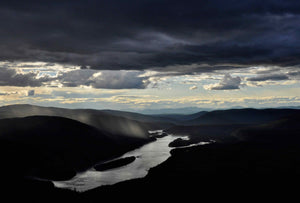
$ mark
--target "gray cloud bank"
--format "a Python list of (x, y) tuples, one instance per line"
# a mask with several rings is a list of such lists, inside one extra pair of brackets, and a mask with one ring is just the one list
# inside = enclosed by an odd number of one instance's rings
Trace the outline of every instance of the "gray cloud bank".
[[(0, 60), (21, 61), (40, 61), (89, 66), (93, 69), (110, 70), (142, 70), (154, 68), (165, 71), (177, 71), (179, 65), (199, 64), (200, 65), (180, 72), (199, 71), (205, 69), (204, 63), (211, 67), (217, 67), (224, 69), (254, 65), (275, 65), (281, 67), (300, 65), (300, 1), (288, 0), (267, 0), (263, 1), (251, 0), (238, 1), (230, 0), (226, 1), (222, 0), (203, 1), (189, 0), (185, 1), (173, 0), (132, 0), (124, 1), (120, 0), (100, 1), (87, 0), (83, 1), (46, 0), (40, 1), (29, 0), (25, 2), (13, 0), (8, 1), (4, 0), (0, 2)], [(94, 81), (90, 83), (96, 87), (104, 86), (102, 81)], [(140, 81), (133, 81), (131, 86), (144, 86)], [(44, 81), (35, 81), (29, 85), (35, 86)]]
[(241, 83), (241, 78), (237, 76), (238, 77), (233, 77), (229, 74), (226, 74), (220, 82), (216, 84), (208, 85), (207, 84), (206, 89), (211, 90), (233, 90), (240, 89)]
[(54, 79), (48, 76), (38, 77), (38, 73), (30, 72), (25, 74), (21, 73), (18, 73), (15, 69), (11, 69), (3, 67), (0, 67), (0, 86), (18, 86), (22, 87), (26, 86), (37, 87), (41, 86), (46, 82), (53, 80)]
[(264, 81), (271, 80), (275, 81), (282, 80), (287, 80), (290, 78), (285, 74), (273, 74), (269, 75), (260, 75), (256, 77), (249, 78), (246, 80), (251, 81), (256, 81), (254, 82), (260, 81)]
[(61, 78), (60, 82), (65, 86), (70, 87), (74, 87), (82, 85), (89, 86), (96, 88), (119, 89), (142, 89), (146, 88), (149, 83), (148, 77), (140, 77), (141, 73), (136, 71), (105, 71), (99, 72), (92, 70), (77, 70), (69, 72), (64, 73), (59, 77)]
[[(86, 69), (84, 70), (75, 70), (67, 72), (59, 72), (56, 76), (52, 76), (46, 75), (40, 76), (38, 71), (23, 72), (19, 72), (15, 69), (0, 67), (0, 86), (15, 86), (24, 87), (28, 86), (32, 87), (51, 86), (77, 87), (82, 86), (89, 86), (95, 88), (118, 89), (145, 89), (150, 82), (149, 77), (145, 77), (139, 76), (143, 73), (140, 71), (100, 71)], [(30, 90), (28, 93), (28, 96), (34, 96), (34, 90)]]

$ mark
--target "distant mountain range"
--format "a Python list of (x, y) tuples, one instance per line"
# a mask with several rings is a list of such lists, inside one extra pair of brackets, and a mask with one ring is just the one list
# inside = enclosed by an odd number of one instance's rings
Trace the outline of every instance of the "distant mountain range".
[(183, 123), (186, 125), (203, 125), (214, 124), (212, 125), (221, 124), (256, 124), (268, 122), (277, 120), (284, 117), (291, 115), (297, 112), (300, 112), (300, 110), (296, 109), (232, 109), (228, 110), (219, 110), (208, 112), (194, 119), (188, 120)]
[[(238, 109), (242, 109), (247, 108), (249, 107), (237, 106), (232, 106), (234, 107), (226, 108), (205, 108), (193, 107), (175, 108), (171, 108), (153, 109), (135, 110), (129, 110), (131, 111), (143, 114), (152, 115), (161, 115), (172, 114), (170, 115), (178, 114), (182, 115), (182, 114), (186, 115), (193, 114), (203, 111), (210, 111), (223, 110)], [(281, 106), (279, 107), (274, 107), (274, 109), (300, 109), (300, 106)], [(255, 108), (258, 109), (265, 109), (263, 108)]]
[(252, 124), (272, 121), (299, 111), (298, 107), (288, 108), (256, 109), (247, 108), (239, 109), (214, 110), (210, 109), (203, 109), (198, 112), (190, 114), (178, 114), (175, 109), (169, 109), (167, 114), (162, 114), (164, 113), (150, 115), (131, 112), (111, 110), (76, 109), (72, 109), (49, 107), (45, 107), (30, 105), (12, 105), (0, 107), (0, 119), (7, 118), (13, 118), (33, 116), (51, 116), (62, 117), (72, 119), (89, 125), (118, 137), (118, 135), (142, 138), (148, 138), (147, 130), (164, 129), (169, 128), (175, 125), (188, 125), (229, 124)]
[(154, 115), (171, 114), (183, 114), (185, 115), (197, 113), (201, 111), (210, 111), (215, 109), (210, 108), (206, 108), (190, 107), (186, 107), (184, 108), (171, 108), (155, 109), (151, 109), (137, 110), (138, 113), (150, 115)]

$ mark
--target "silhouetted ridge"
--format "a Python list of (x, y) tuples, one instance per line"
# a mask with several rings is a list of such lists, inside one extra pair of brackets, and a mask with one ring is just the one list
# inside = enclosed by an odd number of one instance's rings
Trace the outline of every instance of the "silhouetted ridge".
[(105, 110), (81, 109), (70, 109), (50, 107), (43, 107), (31, 105), (25, 105), (13, 105), (0, 107), (0, 118), (13, 118), (18, 117), (37, 116), (56, 116), (68, 118), (79, 121), (97, 128), (102, 131), (106, 131), (115, 137), (115, 140), (119, 141), (123, 136), (135, 137), (141, 139), (148, 139), (148, 135), (147, 131), (151, 129), (159, 129), (171, 126), (170, 119), (148, 116), (140, 114), (128, 112)]
[[(140, 144), (138, 141), (130, 140), (124, 145), (121, 145), (117, 142), (106, 132), (102, 132), (95, 128), (77, 121), (61, 117), (39, 116), (32, 116), (32, 117), (5, 119), (0, 119), (0, 144), (1, 156), (10, 163), (2, 164), (11, 167), (13, 165), (26, 175), (55, 179), (63, 179), (72, 177), (76, 171), (80, 171), (92, 166), (98, 161), (110, 158), (125, 152)], [(5, 158), (6, 155), (9, 154), (9, 160)], [(132, 141), (132, 145), (126, 145)]]
[(250, 127), (238, 130), (235, 134), (239, 139), (254, 142), (260, 142), (269, 143), (275, 146), (288, 144), (289, 145), (295, 145), (299, 146), (300, 140), (300, 112), (286, 117), (279, 120), (264, 124)]
[(192, 125), (223, 124), (254, 124), (268, 122), (277, 120), (295, 113), (295, 112), (299, 112), (299, 110), (289, 109), (234, 109), (230, 110), (220, 110), (216, 111), (208, 112), (195, 119), (189, 120), (183, 123), (186, 125)]

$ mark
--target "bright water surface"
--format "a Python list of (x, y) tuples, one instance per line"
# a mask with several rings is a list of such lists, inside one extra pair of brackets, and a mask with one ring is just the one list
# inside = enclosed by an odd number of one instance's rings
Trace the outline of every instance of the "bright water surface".
[[(170, 150), (169, 143), (179, 137), (177, 136), (169, 135), (162, 138), (157, 138), (157, 141), (149, 143), (135, 150), (129, 152), (118, 158), (123, 158), (133, 156), (137, 157), (135, 161), (129, 164), (122, 167), (112, 169), (105, 171), (97, 171), (93, 168), (86, 171), (78, 174), (70, 180), (66, 181), (53, 181), (56, 187), (70, 189), (82, 192), (104, 185), (111, 185), (123, 181), (132, 179), (145, 177), (147, 174), (149, 169), (158, 165), (166, 160), (170, 157)], [(160, 134), (163, 132), (161, 130), (157, 131), (148, 132), (151, 134), (155, 133)], [(200, 145), (209, 143), (199, 143)]]

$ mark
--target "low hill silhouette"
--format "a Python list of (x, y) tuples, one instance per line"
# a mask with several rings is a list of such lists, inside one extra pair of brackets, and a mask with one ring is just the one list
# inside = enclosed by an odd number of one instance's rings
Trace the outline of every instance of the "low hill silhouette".
[(32, 117), (5, 119), (0, 119), (0, 155), (2, 158), (2, 170), (8, 166), (7, 170), (16, 169), (20, 175), (22, 172), (24, 176), (30, 176), (49, 179), (67, 179), (75, 175), (76, 171), (81, 171), (92, 166), (98, 161), (107, 159), (121, 154), (146, 142), (147, 140), (128, 137), (124, 143), (117, 142), (106, 132), (74, 120), (60, 117), (40, 116), (33, 116)]
[(295, 112), (300, 112), (300, 110), (292, 109), (232, 109), (230, 110), (219, 110), (205, 113), (204, 115), (200, 115), (198, 118), (190, 120), (184, 122), (184, 125), (201, 125), (214, 124), (212, 125), (221, 124), (259, 124), (274, 121), (282, 118), (297, 113)]
[(87, 124), (96, 128), (102, 131), (105, 131), (109, 133), (114, 136), (116, 141), (120, 141), (124, 136), (131, 137), (135, 137), (143, 139), (148, 139), (148, 130), (153, 129), (159, 129), (169, 127), (171, 126), (170, 119), (150, 116), (127, 112), (107, 110), (79, 109), (70, 109), (50, 107), (45, 107), (23, 104), (19, 105), (12, 105), (0, 107), (0, 118), (14, 118), (18, 117), (39, 116), (52, 116), (63, 117), (75, 120)]

